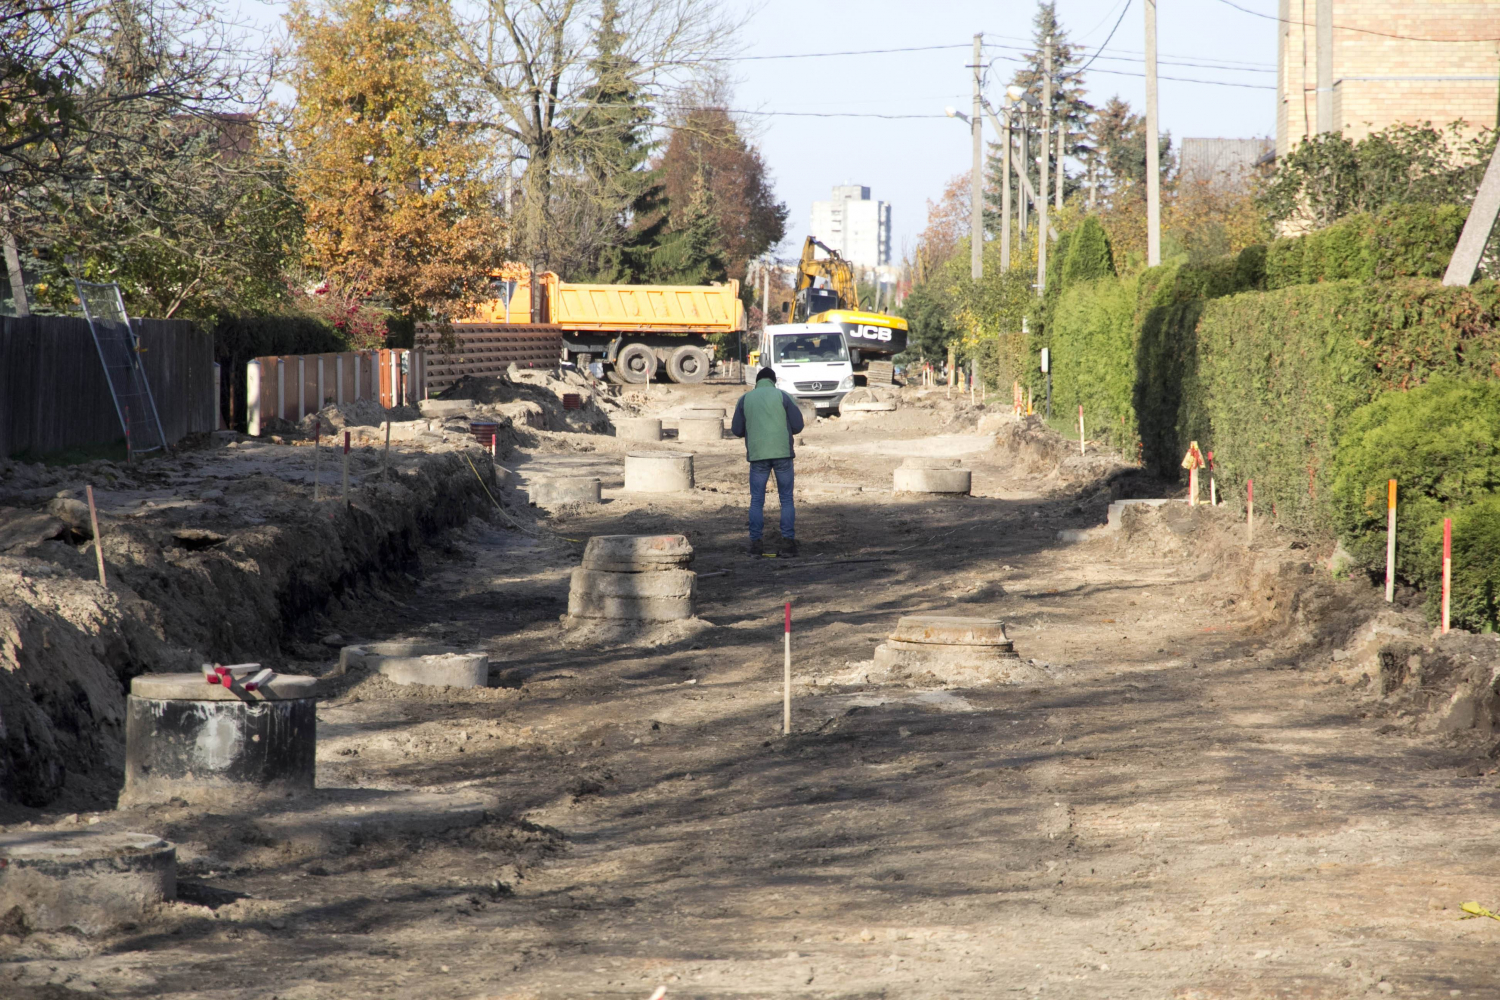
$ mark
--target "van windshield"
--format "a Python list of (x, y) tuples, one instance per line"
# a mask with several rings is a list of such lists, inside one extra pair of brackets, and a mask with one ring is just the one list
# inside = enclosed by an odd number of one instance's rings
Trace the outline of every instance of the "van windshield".
[(841, 332), (780, 336), (776, 336), (773, 341), (775, 362), (843, 362), (848, 358)]

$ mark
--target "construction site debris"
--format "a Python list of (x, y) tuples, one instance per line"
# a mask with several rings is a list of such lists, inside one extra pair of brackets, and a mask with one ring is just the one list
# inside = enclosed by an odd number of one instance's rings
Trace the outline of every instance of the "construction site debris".
[(697, 574), (685, 568), (692, 562), (692, 548), (684, 535), (628, 536), (592, 536), (586, 546), (581, 566), (571, 573), (568, 616), (575, 619), (617, 619), (653, 622), (685, 620), (693, 616)]
[(1050, 681), (1049, 673), (1034, 664), (1021, 662), (1000, 620), (936, 615), (902, 616), (891, 636), (876, 648), (869, 679), (874, 682), (906, 681), (911, 682), (935, 681), (946, 685), (1039, 684)]
[(396, 641), (390, 641), (343, 647), (340, 652), (339, 669), (341, 673), (354, 669), (362, 669), (385, 676), (395, 683), (405, 685), (419, 684), (440, 687), (467, 688), (484, 687), (488, 684), (489, 656), (481, 651), (463, 652), (439, 645)]
[(662, 440), (662, 420), (658, 418), (617, 418), (613, 422), (616, 437), (627, 440), (658, 441)]
[(547, 507), (576, 503), (595, 504), (602, 502), (602, 487), (599, 477), (557, 477), (559, 478), (537, 480), (528, 484), (528, 491), (531, 503), (538, 506)]

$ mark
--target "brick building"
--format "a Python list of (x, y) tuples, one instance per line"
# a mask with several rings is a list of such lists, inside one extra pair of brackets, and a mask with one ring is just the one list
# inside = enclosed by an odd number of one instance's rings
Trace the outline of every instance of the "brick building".
[[(1468, 133), (1500, 124), (1500, 0), (1332, 0), (1332, 127), (1353, 140), (1396, 123), (1416, 124), (1429, 121), (1439, 126), (1462, 120)], [(1281, 155), (1317, 130), (1317, 0), (1279, 0), (1277, 154)]]

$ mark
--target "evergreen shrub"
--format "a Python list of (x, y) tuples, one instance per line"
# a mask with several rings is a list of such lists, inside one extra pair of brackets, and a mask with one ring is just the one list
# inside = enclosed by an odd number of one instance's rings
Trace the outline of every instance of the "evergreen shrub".
[[(1440, 592), (1442, 519), (1454, 518), (1454, 584), (1450, 611), (1453, 624), (1471, 628), (1494, 625), (1496, 586), (1500, 579), (1500, 382), (1437, 376), (1410, 391), (1389, 390), (1348, 416), (1333, 459), (1329, 504), (1334, 525), (1350, 554), (1369, 568), (1385, 565), (1387, 482), (1398, 480), (1397, 575), (1428, 590), (1430, 597)], [(1435, 621), (1438, 605), (1434, 597), (1428, 606)]]
[(1360, 213), (1306, 235), (1275, 240), (1267, 248), (1265, 257), (1266, 287), (1273, 289), (1343, 279), (1379, 280), (1404, 277), (1440, 277), (1445, 270), (1465, 220), (1468, 210), (1457, 205), (1392, 205), (1375, 214)]

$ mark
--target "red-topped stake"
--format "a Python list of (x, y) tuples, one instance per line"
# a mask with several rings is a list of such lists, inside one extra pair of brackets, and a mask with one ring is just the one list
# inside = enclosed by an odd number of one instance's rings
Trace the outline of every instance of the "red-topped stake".
[(791, 624), (791, 601), (785, 603), (784, 646), (784, 709), (783, 728), (784, 734), (789, 735), (791, 731), (791, 653), (790, 646)]
[(1441, 631), (1444, 635), (1450, 631), (1451, 562), (1452, 534), (1451, 518), (1445, 518), (1443, 524), (1442, 584), (1441, 603)]

